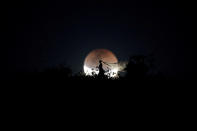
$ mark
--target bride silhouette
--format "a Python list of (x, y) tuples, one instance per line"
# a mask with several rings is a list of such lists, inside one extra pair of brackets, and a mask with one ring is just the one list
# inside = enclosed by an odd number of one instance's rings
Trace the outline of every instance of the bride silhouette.
[(102, 60), (99, 60), (99, 67), (98, 65), (99, 73), (98, 74), (99, 78), (103, 78), (104, 76), (105, 70), (103, 68)]

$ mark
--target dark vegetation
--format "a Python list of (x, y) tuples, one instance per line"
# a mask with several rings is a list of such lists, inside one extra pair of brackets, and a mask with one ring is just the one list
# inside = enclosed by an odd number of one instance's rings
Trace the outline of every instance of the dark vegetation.
[(106, 76), (100, 77), (97, 75), (90, 76), (86, 76), (82, 71), (75, 74), (72, 71), (69, 67), (62, 65), (57, 66), (53, 68), (49, 68), (39, 72), (26, 72), (20, 73), (10, 74), (5, 78), (5, 82), (9, 84), (13, 82), (9, 81), (13, 81), (16, 83), (20, 83), (24, 84), (28, 86), (36, 85), (36, 87), (42, 86), (42, 88), (47, 88), (51, 86), (55, 87), (58, 86), (62, 86), (63, 88), (68, 87), (74, 87), (72, 86), (82, 87), (86, 86), (89, 87), (93, 87), (97, 86), (102, 88), (103, 87), (123, 87), (135, 89), (139, 89), (139, 87), (141, 87), (145, 89), (149, 89), (149, 86), (153, 88), (155, 87), (156, 88), (160, 87), (169, 88), (172, 86), (178, 88), (180, 88), (179, 84), (184, 81), (189, 83), (188, 80), (182, 80), (169, 77), (168, 77), (164, 75), (159, 71), (157, 66), (152, 56), (148, 56), (138, 55), (130, 57), (130, 58), (123, 73), (121, 72), (120, 71), (119, 78), (107, 78)]
[(102, 77), (102, 78), (97, 75), (90, 76), (86, 76), (82, 71), (75, 74), (72, 71), (69, 67), (62, 65), (60, 65), (56, 67), (45, 69), (44, 71), (36, 72), (28, 72), (22, 73), (9, 74), (6, 79), (9, 80), (14, 80), (18, 82), (26, 82), (30, 81), (32, 83), (40, 82), (51, 83), (65, 83), (63, 84), (70, 83), (71, 81), (75, 81), (70, 84), (75, 84), (79, 82), (83, 82), (88, 81), (94, 83), (93, 81), (101, 81), (96, 83), (111, 82), (112, 84), (112, 80), (114, 82), (123, 83), (129, 85), (137, 83), (139, 83), (137, 84), (153, 82), (151, 83), (163, 82), (163, 83), (168, 80), (170, 80), (170, 78), (164, 75), (158, 70), (156, 65), (155, 64), (153, 57), (140, 55), (135, 55), (137, 56), (132, 56), (128, 61), (128, 63), (125, 68), (124, 71), (119, 73), (119, 78), (107, 78), (106, 76)]
[[(147, 114), (160, 113), (165, 115), (173, 108), (178, 105), (182, 105), (185, 101), (185, 97), (189, 98), (185, 89), (192, 83), (187, 83), (184, 86), (181, 81), (175, 79), (171, 79), (163, 75), (155, 70), (154, 62), (147, 57), (143, 56), (134, 56), (130, 58), (128, 63), (125, 69), (125, 74), (121, 76), (117, 79), (99, 78), (98, 76), (85, 76), (81, 71), (77, 74), (73, 74), (71, 69), (62, 65), (58, 66), (54, 68), (47, 69), (43, 72), (25, 73), (11, 77), (5, 81), (6, 88), (0, 88), (8, 90), (5, 96), (6, 100), (9, 100), (8, 104), (10, 103), (16, 105), (13, 108), (17, 107), (21, 102), (21, 107), (29, 105), (32, 109), (32, 104), (38, 106), (43, 106), (47, 105), (49, 108), (55, 110), (57, 106), (62, 112), (66, 112), (67, 108), (70, 112), (76, 112), (83, 111), (83, 109), (88, 108), (91, 110), (98, 110), (96, 114), (100, 112), (100, 109), (106, 113), (106, 108), (110, 108), (109, 112), (113, 112), (114, 108), (119, 111), (123, 109), (123, 113), (126, 111), (135, 114)], [(9, 87), (6, 85), (10, 85)]]
[(17, 73), (14, 75), (12, 76), (11, 74), (10, 78), (32, 79), (37, 80), (41, 79), (44, 80), (66, 80), (64, 81), (71, 80), (100, 80), (111, 81), (130, 80), (139, 80), (154, 79), (162, 77), (163, 80), (165, 78), (154, 69), (154, 63), (153, 59), (149, 59), (146, 57), (142, 55), (137, 55), (139, 56), (133, 56), (129, 59), (125, 69), (123, 70), (124, 74), (123, 72), (124, 75), (120, 75), (123, 73), (121, 72), (119, 72), (119, 78), (108, 78), (107, 76), (103, 76), (101, 79), (98, 75), (95, 74), (91, 76), (86, 76), (82, 71), (75, 74), (72, 72), (71, 68), (68, 67), (64, 65), (59, 65), (55, 67), (49, 68), (48, 68), (43, 71), (37, 72), (39, 71), (31, 72)]

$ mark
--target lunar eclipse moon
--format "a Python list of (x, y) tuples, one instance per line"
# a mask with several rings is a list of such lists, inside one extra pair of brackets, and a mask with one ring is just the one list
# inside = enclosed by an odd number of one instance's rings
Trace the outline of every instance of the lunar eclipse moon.
[(92, 51), (86, 56), (84, 63), (84, 71), (85, 75), (90, 75), (97, 74), (99, 73), (98, 68), (97, 68), (99, 64), (99, 60), (101, 60), (106, 64), (103, 64), (103, 69), (104, 69), (106, 73), (104, 73), (110, 77), (116, 77), (118, 73), (118, 65), (117, 67), (118, 60), (114, 53), (113, 54), (110, 50), (104, 49), (96, 49)]

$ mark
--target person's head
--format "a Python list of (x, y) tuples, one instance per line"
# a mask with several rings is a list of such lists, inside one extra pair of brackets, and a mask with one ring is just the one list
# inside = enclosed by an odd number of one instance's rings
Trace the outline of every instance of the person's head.
[(102, 60), (99, 60), (100, 65), (102, 62)]

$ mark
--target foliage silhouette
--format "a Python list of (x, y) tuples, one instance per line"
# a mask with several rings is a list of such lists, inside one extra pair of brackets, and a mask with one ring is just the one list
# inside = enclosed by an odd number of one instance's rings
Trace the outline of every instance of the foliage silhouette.
[(125, 69), (126, 73), (126, 78), (129, 79), (145, 79), (147, 76), (147, 72), (149, 71), (149, 67), (148, 66), (146, 62), (145, 64), (145, 59), (146, 57), (142, 55), (137, 55), (139, 56), (134, 56), (130, 57), (130, 58), (127, 65)]
[(139, 80), (137, 81), (151, 80), (155, 80), (164, 79), (163, 75), (162, 75), (158, 73), (152, 73), (151, 70), (155, 70), (153, 69), (157, 67), (155, 66), (153, 66), (154, 61), (149, 57), (142, 55), (137, 55), (130, 57), (130, 59), (129, 59), (125, 69), (125, 75), (121, 76), (121, 75), (117, 78), (110, 78), (106, 75), (103, 73), (96, 74), (94, 73), (90, 76), (84, 74), (83, 71), (78, 72), (77, 74), (73, 74), (71, 68), (63, 65), (58, 65), (58, 66), (46, 69), (44, 71), (40, 72), (35, 72), (31, 74), (33, 75), (22, 75), (21, 79), (31, 80), (50, 81), (66, 81), (73, 80), (77, 81), (90, 80), (97, 80), (114, 81), (118, 81), (125, 80), (134, 81)]

